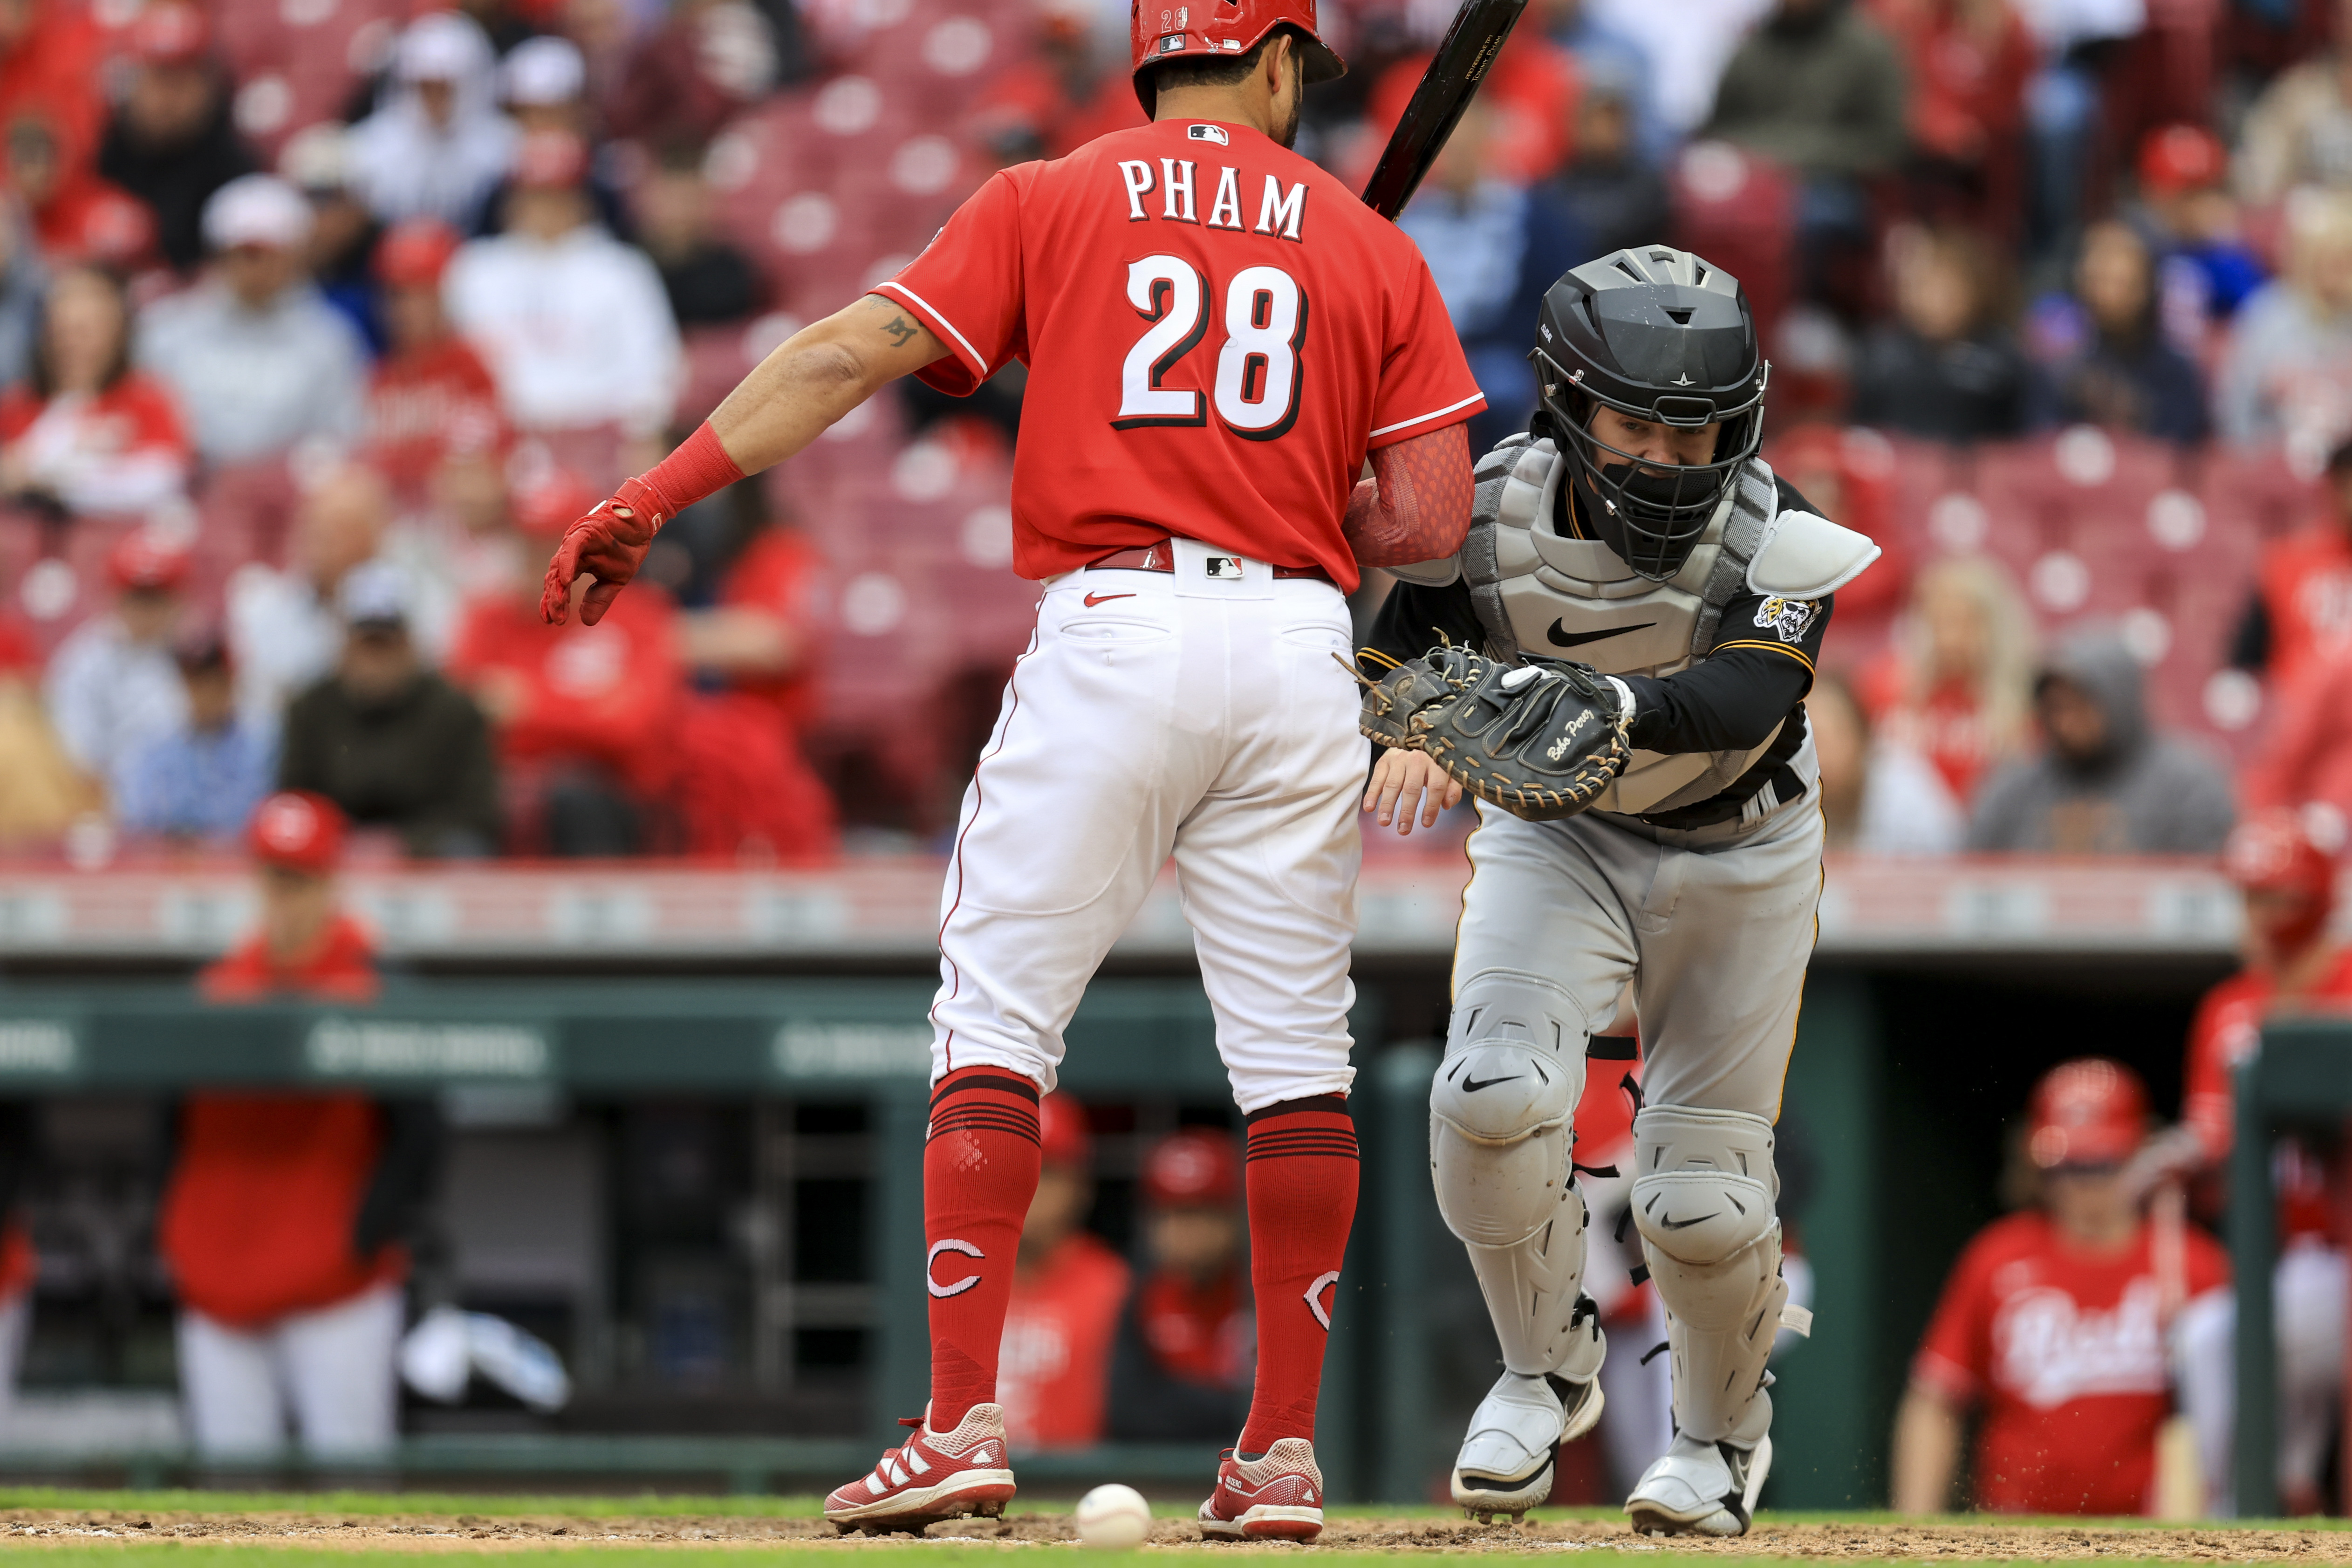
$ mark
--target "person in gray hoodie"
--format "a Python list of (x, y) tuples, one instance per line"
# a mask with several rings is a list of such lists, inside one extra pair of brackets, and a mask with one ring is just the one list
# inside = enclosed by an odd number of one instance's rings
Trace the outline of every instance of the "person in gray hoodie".
[(2056, 854), (2207, 854), (2218, 852), (2235, 818), (2225, 767), (2153, 729), (2146, 710), (2139, 664), (2113, 627), (2092, 626), (2069, 637), (2037, 677), (2034, 705), (2046, 744), (2040, 755), (2013, 763), (1992, 777), (1980, 792), (1966, 847), (1974, 851)]

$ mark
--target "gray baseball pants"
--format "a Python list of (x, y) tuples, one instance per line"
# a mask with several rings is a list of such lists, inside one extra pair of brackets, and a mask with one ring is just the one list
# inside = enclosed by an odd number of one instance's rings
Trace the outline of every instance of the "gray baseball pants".
[[(1630, 983), (1641, 1026), (1646, 1103), (1743, 1112), (1776, 1121), (1816, 926), (1824, 833), (1815, 791), (1750, 826), (1734, 821), (1693, 830), (1659, 829), (1628, 818), (1588, 816), (1538, 824), (1484, 805), (1468, 848), (1475, 873), (1465, 891), (1454, 975), (1457, 1005), (1489, 973), (1521, 978), (1563, 992), (1590, 1035), (1608, 1031)], [(1565, 1054), (1580, 1067), (1580, 1042), (1564, 1041)]]

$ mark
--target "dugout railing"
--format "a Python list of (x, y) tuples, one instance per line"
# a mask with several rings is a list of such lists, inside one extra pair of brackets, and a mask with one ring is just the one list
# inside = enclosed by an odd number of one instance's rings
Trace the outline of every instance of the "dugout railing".
[[(2237, 1068), (2234, 1141), (2229, 1168), (2228, 1234), (2235, 1290), (2235, 1419), (2232, 1476), (2236, 1513), (2242, 1517), (2271, 1517), (2279, 1511), (2277, 1476), (2277, 1366), (2273, 1270), (2279, 1252), (2273, 1157), (2277, 1134), (2297, 1127), (2322, 1131), (2331, 1140), (2341, 1136), (2352, 1120), (2352, 1017), (2275, 1018), (2264, 1027), (2260, 1047)], [(2352, 1483), (2352, 1442), (2340, 1442), (2347, 1483)]]
[[(374, 1006), (200, 1006), (184, 985), (41, 983), (0, 987), (0, 1097), (170, 1093), (198, 1085), (355, 1086), (388, 1094), (555, 1086), (583, 1106), (663, 1095), (862, 1102), (866, 1111), (870, 1342), (865, 1429), (856, 1436), (780, 1432), (737, 1438), (591, 1432), (414, 1437), (389, 1462), (400, 1478), (674, 1478), (753, 1490), (858, 1474), (922, 1405), (928, 1363), (919, 1215), (930, 984), (911, 980), (647, 979), (396, 982)], [(1362, 1187), (1324, 1381), (1318, 1451), (1334, 1497), (1412, 1502), (1435, 1500), (1469, 1407), (1494, 1377), (1494, 1352), (1461, 1248), (1438, 1220), (1429, 1182), (1426, 1099), (1436, 1043), (1384, 1041), (1376, 986), (1355, 1014)], [(1878, 1118), (1886, 1062), (1871, 990), (1859, 975), (1830, 970), (1811, 977), (1788, 1084), (1788, 1105), (1802, 1110), (1817, 1174), (1803, 1236), (1815, 1282), (1816, 1339), (1790, 1350), (1779, 1390), (1773, 1500), (1782, 1506), (1845, 1507), (1874, 1500), (1884, 1436), (1883, 1362), (1901, 1354), (1884, 1310), (1881, 1230), (1904, 1224), (1885, 1195)], [(1093, 1104), (1157, 1097), (1213, 1107), (1229, 1094), (1205, 998), (1196, 980), (1113, 978), (1096, 983), (1070, 1028), (1061, 1088)], [(1105, 1448), (1024, 1460), (1024, 1486), (1051, 1492), (1111, 1478), (1181, 1491), (1212, 1477), (1210, 1445)], [(0, 1474), (111, 1473), (147, 1479), (194, 1473), (184, 1452), (0, 1454)]]
[[(867, 1430), (858, 1436), (680, 1436), (553, 1432), (411, 1437), (374, 1469), (401, 1477), (691, 1478), (749, 1491), (856, 1475), (904, 1436), (896, 1417), (921, 1411), (928, 1370), (920, 1192), (929, 1051), (929, 984), (900, 980), (689, 981), (394, 983), (374, 1005), (200, 1005), (184, 985), (16, 985), (0, 989), (0, 1098), (172, 1093), (201, 1087), (357, 1088), (393, 1097), (453, 1090), (558, 1089), (580, 1103), (660, 1095), (863, 1102), (870, 1147), (867, 1215), (872, 1264)], [(1089, 1102), (1156, 1096), (1216, 1103), (1228, 1094), (1207, 1003), (1196, 982), (1108, 979), (1094, 985), (1071, 1026), (1061, 1088)], [(1024, 1458), (1024, 1481), (1049, 1489), (1107, 1477), (1206, 1486), (1215, 1459), (1206, 1446), (1121, 1445)], [(112, 1473), (141, 1480), (237, 1471), (170, 1449), (68, 1454), (12, 1449), (0, 1433), (0, 1474)], [(1357, 1379), (1338, 1376), (1327, 1387), (1323, 1462), (1340, 1495), (1367, 1495), (1357, 1475)], [(291, 1452), (244, 1468), (291, 1476), (351, 1474), (349, 1461), (314, 1464)], [(1360, 1314), (1339, 1314), (1334, 1364), (1353, 1363)], [(1353, 1020), (1367, 1061), (1379, 1050), (1377, 1008), (1364, 1003)], [(1368, 1160), (1421, 1166), (1369, 1134)]]

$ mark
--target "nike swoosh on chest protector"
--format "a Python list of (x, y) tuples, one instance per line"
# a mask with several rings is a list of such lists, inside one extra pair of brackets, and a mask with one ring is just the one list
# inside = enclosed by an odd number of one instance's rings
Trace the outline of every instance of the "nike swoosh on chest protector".
[(1553, 646), (1565, 648), (1577, 647), (1655, 626), (1655, 622), (1604, 628), (1589, 632), (1572, 633), (1565, 630), (1564, 618), (1556, 620), (1547, 633), (1547, 638)]

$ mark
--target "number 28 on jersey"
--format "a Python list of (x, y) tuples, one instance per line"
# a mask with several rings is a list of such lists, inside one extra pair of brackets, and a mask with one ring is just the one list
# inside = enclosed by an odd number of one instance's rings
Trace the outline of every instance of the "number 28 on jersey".
[[(1307, 291), (1288, 269), (1265, 263), (1239, 268), (1228, 279), (1211, 279), (1191, 260), (1172, 254), (1151, 254), (1125, 264), (1124, 296), (1145, 325), (1123, 358), (1117, 429), (1205, 426), (1212, 403), (1219, 421), (1235, 436), (1250, 440), (1272, 440), (1288, 432), (1297, 418), (1305, 375), (1302, 356), (1310, 321)], [(1255, 215), (1244, 215), (1240, 176), (1232, 165), (1217, 166), (1206, 217), (1200, 216), (1195, 189), (1208, 181), (1192, 160), (1166, 158), (1118, 162), (1131, 222), (1180, 223), (1300, 240), (1307, 192), (1305, 183), (1288, 184), (1266, 174)], [(1176, 377), (1193, 385), (1169, 385), (1171, 378), (1195, 351), (1214, 355), (1208, 394), (1198, 389), (1198, 374)], [(1213, 321), (1220, 339), (1212, 348), (1204, 343)]]

